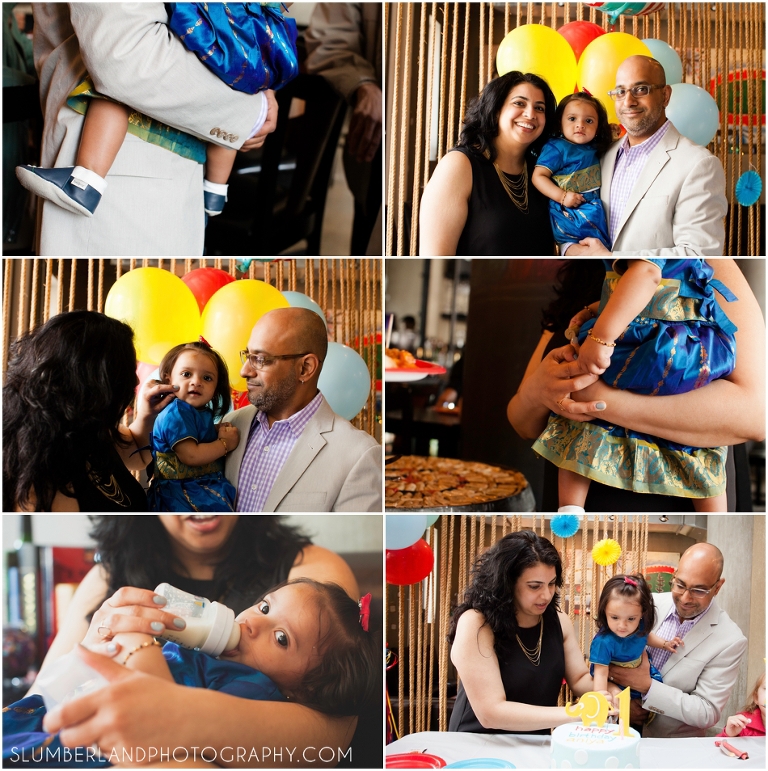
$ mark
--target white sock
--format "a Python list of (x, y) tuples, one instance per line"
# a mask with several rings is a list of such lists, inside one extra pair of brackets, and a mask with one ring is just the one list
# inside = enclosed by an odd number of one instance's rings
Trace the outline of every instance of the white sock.
[(567, 505), (559, 508), (558, 513), (583, 514), (585, 513), (585, 509), (581, 507), (573, 505)]
[[(72, 177), (76, 180), (90, 186), (103, 195), (108, 183), (105, 179), (93, 171), (81, 166), (75, 166), (72, 173)], [(82, 185), (75, 185), (77, 186), (82, 188)]]
[(228, 189), (228, 184), (221, 184), (212, 182), (204, 178), (204, 184), (203, 186), (204, 192), (209, 192), (226, 197)]

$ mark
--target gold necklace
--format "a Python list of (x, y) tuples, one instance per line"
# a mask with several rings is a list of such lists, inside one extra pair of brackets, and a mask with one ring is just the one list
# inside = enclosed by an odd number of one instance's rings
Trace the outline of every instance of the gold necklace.
[(540, 632), (538, 642), (534, 648), (528, 649), (521, 641), (518, 634), (515, 635), (518, 643), (525, 656), (534, 666), (539, 667), (542, 646), (543, 632), (543, 615), (539, 620)]
[[(492, 162), (498, 176), (507, 194), (516, 207), (524, 214), (528, 214), (528, 175), (527, 164), (523, 158), (523, 170), (519, 177), (518, 181), (512, 181), (505, 172), (503, 172), (495, 161)], [(486, 159), (490, 159), (490, 152), (486, 149), (483, 153)]]

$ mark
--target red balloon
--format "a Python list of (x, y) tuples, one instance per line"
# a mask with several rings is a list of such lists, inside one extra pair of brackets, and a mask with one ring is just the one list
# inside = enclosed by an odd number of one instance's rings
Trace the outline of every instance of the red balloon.
[(248, 392), (242, 392), (232, 389), (232, 399), (233, 409), (236, 410), (249, 405)]
[(181, 279), (188, 287), (192, 292), (196, 299), (201, 313), (211, 296), (219, 289), (225, 285), (234, 281), (235, 278), (222, 270), (214, 268), (198, 268), (184, 275)]
[(391, 584), (401, 586), (414, 584), (424, 579), (432, 571), (434, 562), (433, 552), (425, 540), (421, 539), (407, 548), (396, 550), (386, 550), (386, 581)]
[(158, 369), (157, 365), (145, 363), (138, 360), (136, 372), (139, 382), (136, 387), (135, 391), (138, 395), (138, 391), (141, 386), (149, 377), (154, 371)]
[(575, 54), (577, 62), (587, 45), (596, 38), (606, 33), (600, 26), (594, 23), (583, 21), (574, 21), (566, 24), (559, 28), (558, 31), (569, 43)]

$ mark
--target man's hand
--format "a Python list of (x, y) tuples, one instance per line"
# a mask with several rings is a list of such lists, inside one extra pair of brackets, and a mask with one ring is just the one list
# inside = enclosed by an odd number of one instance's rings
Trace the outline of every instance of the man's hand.
[(267, 90), (263, 92), (267, 100), (268, 110), (265, 122), (257, 134), (244, 142), (240, 149), (241, 152), (246, 152), (261, 147), (264, 143), (268, 134), (272, 133), (275, 130), (277, 122), (278, 106), (273, 90)]
[(638, 699), (631, 699), (630, 704), (630, 723), (636, 725), (644, 725), (647, 721), (650, 712), (641, 707), (642, 702)]
[(648, 657), (647, 651), (644, 651), (640, 665), (635, 668), (631, 668), (614, 665), (610, 665), (609, 670), (609, 680), (618, 684), (623, 687), (629, 687), (643, 694), (647, 693), (651, 686), (652, 679), (650, 675), (650, 663)]
[(382, 130), (382, 91), (375, 83), (368, 82), (360, 85), (356, 91), (356, 102), (350, 122), (347, 138), (346, 151), (358, 162), (371, 162), (381, 142)]
[(611, 256), (612, 252), (608, 251), (599, 239), (592, 237), (588, 237), (573, 245), (568, 249), (566, 253), (568, 257), (585, 256)]

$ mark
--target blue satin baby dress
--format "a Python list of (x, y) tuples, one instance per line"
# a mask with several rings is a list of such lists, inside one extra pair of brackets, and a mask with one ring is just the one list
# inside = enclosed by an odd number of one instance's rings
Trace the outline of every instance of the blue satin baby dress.
[[(647, 259), (662, 269), (662, 279), (652, 299), (616, 341), (609, 368), (600, 376), (611, 387), (651, 395), (683, 394), (732, 373), (736, 360), (735, 327), (720, 307), (714, 296), (715, 289), (729, 302), (737, 299), (721, 282), (713, 278), (714, 269), (703, 259)], [(572, 421), (552, 413), (546, 428), (532, 448), (555, 464), (608, 486), (640, 492), (692, 498), (714, 497), (725, 491), (725, 470), (726, 448), (696, 448), (661, 439), (597, 419), (587, 422)], [(626, 267), (626, 260), (605, 260), (607, 270), (599, 310), (604, 308)], [(594, 318), (580, 328), (578, 338), (581, 344), (595, 323)]]
[(169, 3), (169, 25), (188, 49), (196, 54), (219, 78), (233, 89), (252, 94), (268, 89), (277, 90), (298, 75), (299, 70), (296, 46), (297, 32), (295, 19), (282, 16), (279, 3)]
[(593, 141), (583, 146), (560, 137), (547, 140), (535, 164), (549, 169), (552, 173), (551, 180), (563, 190), (580, 193), (587, 201), (576, 208), (568, 208), (549, 198), (549, 212), (554, 236), (557, 243), (576, 243), (587, 237), (596, 237), (610, 250), (611, 244), (604, 207), (600, 198), (601, 175), (600, 164)]
[[(623, 638), (617, 635), (607, 627), (602, 628), (592, 640), (589, 657), (590, 665), (590, 675), (594, 676), (594, 664), (607, 666), (613, 664), (629, 668), (637, 668), (641, 662), (642, 655), (647, 645), (647, 635), (643, 633), (643, 624), (641, 620), (640, 626), (636, 633)], [(663, 682), (661, 675), (656, 667), (650, 661), (650, 678)], [(640, 698), (640, 694), (632, 689), (631, 698)]]
[(180, 399), (176, 399), (156, 417), (150, 439), (151, 450), (155, 465), (155, 473), (147, 494), (149, 511), (182, 512), (187, 511), (210, 512), (225, 512), (234, 511), (236, 490), (223, 474), (224, 464), (223, 458), (202, 466), (190, 466), (183, 463), (173, 449), (176, 444), (186, 438), (193, 438), (199, 443), (215, 442), (218, 437), (213, 418), (213, 412), (208, 408), (198, 410)]

